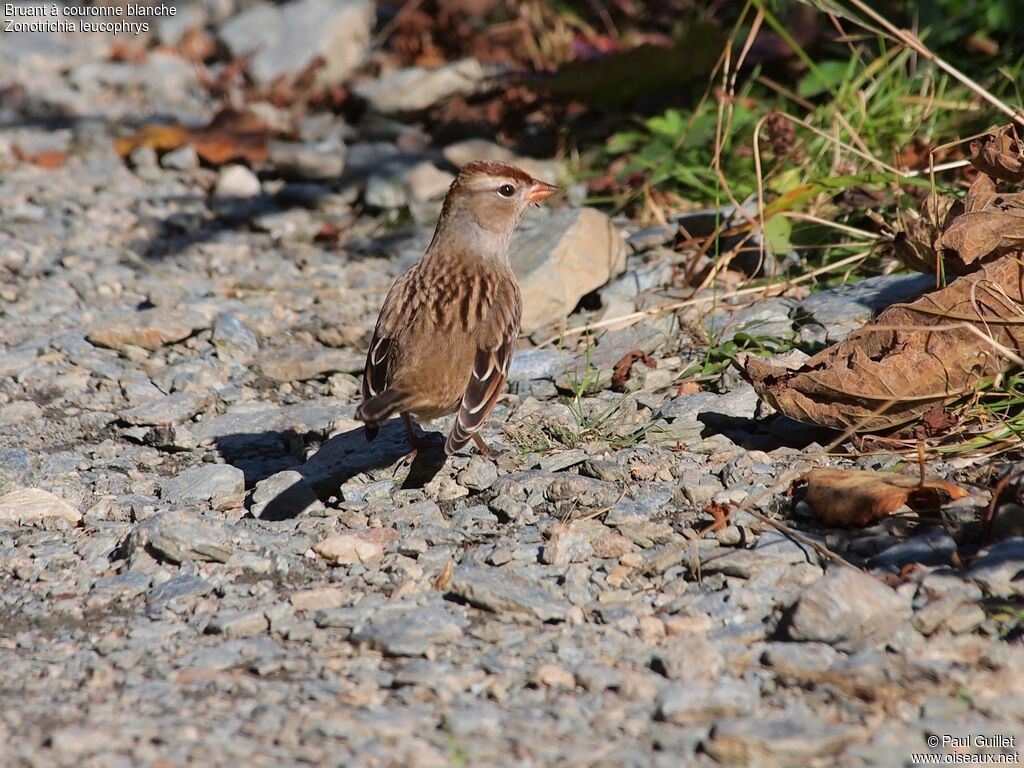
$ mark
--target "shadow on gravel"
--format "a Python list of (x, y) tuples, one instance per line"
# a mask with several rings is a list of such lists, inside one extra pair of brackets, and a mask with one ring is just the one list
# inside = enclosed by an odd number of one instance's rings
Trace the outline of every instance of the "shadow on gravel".
[[(243, 470), (247, 488), (281, 470), (297, 471), (323, 501), (339, 494), (339, 487), (355, 476), (371, 470), (394, 465), (411, 450), (401, 419), (392, 419), (383, 425), (374, 442), (367, 442), (364, 430), (360, 428), (332, 436), (321, 444), (304, 463), (297, 457), (304, 455), (306, 446), (318, 441), (323, 433), (311, 432), (304, 435), (291, 430), (228, 434), (218, 437), (215, 442), (218, 452), (231, 464)], [(429, 482), (442, 468), (447, 458), (443, 449), (443, 436), (438, 433), (419, 433), (424, 443), (402, 484), (402, 489), (419, 488)], [(272, 519), (283, 519), (292, 516), (288, 511), (297, 508), (296, 502), (300, 489), (290, 486), (269, 502), (263, 516)], [(396, 476), (405, 471), (404, 467), (396, 467)]]
[(709, 412), (697, 413), (697, 419), (709, 428), (702, 434), (705, 438), (712, 434), (722, 434), (738, 445), (748, 450), (758, 450), (767, 452), (784, 447), (802, 450), (814, 444), (824, 445), (834, 440), (838, 433), (832, 430), (801, 423), (782, 415), (764, 420), (758, 420)]

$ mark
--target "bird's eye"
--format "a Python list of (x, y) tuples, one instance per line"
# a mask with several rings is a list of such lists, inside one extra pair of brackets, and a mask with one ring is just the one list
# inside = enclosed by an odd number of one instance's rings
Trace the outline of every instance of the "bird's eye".
[(497, 190), (500, 195), (507, 198), (511, 198), (515, 192), (515, 187), (511, 184), (503, 184)]

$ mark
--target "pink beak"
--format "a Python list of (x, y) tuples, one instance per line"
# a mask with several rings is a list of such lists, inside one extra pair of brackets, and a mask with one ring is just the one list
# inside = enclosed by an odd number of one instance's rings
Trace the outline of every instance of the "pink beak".
[(559, 187), (540, 181), (534, 180), (526, 197), (527, 202), (534, 203), (544, 200), (559, 191)]

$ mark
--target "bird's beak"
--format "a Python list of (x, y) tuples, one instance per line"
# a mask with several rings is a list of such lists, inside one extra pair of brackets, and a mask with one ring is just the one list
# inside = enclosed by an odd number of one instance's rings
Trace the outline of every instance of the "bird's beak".
[(535, 203), (544, 200), (559, 191), (558, 187), (544, 182), (535, 180), (532, 184), (527, 194), (526, 199), (528, 203)]

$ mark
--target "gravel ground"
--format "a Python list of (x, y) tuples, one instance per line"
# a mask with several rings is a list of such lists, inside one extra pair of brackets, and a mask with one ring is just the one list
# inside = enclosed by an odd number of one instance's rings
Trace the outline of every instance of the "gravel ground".
[[(111, 137), (151, 114), (201, 125), (218, 107), (191, 65), (161, 49), (132, 64), (110, 59), (111, 37), (7, 34), (0, 46), (0, 760), (2, 766), (453, 766), (906, 765), (918, 751), (1017, 754), (1024, 729), (1024, 651), (1020, 638), (1024, 538), (1006, 537), (965, 566), (956, 548), (987, 498), (973, 494), (937, 522), (902, 516), (865, 530), (822, 530), (784, 496), (787, 479), (830, 460), (819, 453), (830, 437), (775, 416), (733, 372), (704, 391), (677, 395), (681, 371), (707, 351), (693, 339), (701, 326), (724, 340), (741, 330), (832, 343), (883, 307), (928, 285), (917, 276), (876, 278), (835, 291), (649, 319), (603, 331), (587, 344), (535, 345), (567, 326), (678, 300), (678, 253), (664, 247), (672, 235), (571, 206), (532, 214), (516, 244), (531, 333), (516, 355), (510, 388), (484, 433), (504, 453), (495, 463), (469, 453), (444, 460), (439, 443), (407, 469), (402, 424), (390, 422), (370, 445), (353, 419), (366, 340), (389, 282), (421, 253), (451, 174), (466, 158), (514, 155), (487, 141), (434, 146), (414, 112), (480, 82), (487, 68), (472, 61), (436, 71), (384, 72), (355, 86), (371, 117), (354, 126), (327, 112), (303, 118), (299, 137), (256, 166), (201, 167), (192, 148), (117, 155)], [(304, 66), (274, 48), (307, 38), (331, 53), (332, 76), (342, 80), (365, 58), (373, 16), (361, 2), (251, 5), (239, 15), (228, 0), (214, 14), (155, 23), (153, 36), (168, 46), (197, 23), (231, 49), (259, 37), (249, 76), (258, 82)], [(863, 569), (842, 568), (741, 510), (713, 533), (709, 503), (739, 505), (780, 518)], [(615, 362), (641, 351), (623, 393), (609, 389)], [(534, 173), (555, 181), (559, 162), (518, 157)], [(304, 29), (295, 6), (345, 23)], [(871, 456), (857, 466), (891, 470), (898, 458)], [(53, 151), (65, 158), (51, 168), (38, 154)]]

